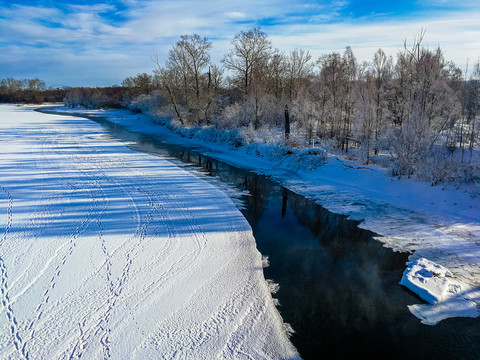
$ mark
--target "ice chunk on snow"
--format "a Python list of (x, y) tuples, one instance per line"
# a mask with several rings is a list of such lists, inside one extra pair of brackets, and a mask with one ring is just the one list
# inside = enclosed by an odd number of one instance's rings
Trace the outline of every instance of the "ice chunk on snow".
[(400, 282), (400, 284), (406, 287), (421, 297), (422, 299), (431, 304), (435, 304), (446, 299), (452, 291), (457, 292), (459, 285), (454, 285), (446, 278), (452, 276), (452, 274), (448, 269), (425, 258), (421, 258), (414, 261), (407, 263), (407, 267)]
[(421, 258), (414, 261), (407, 263), (408, 268), (405, 271), (400, 284), (408, 288), (430, 304), (417, 304), (409, 306), (409, 310), (425, 324), (430, 325), (434, 325), (446, 318), (454, 316), (463, 317), (478, 317), (480, 314), (480, 307), (476, 300), (480, 294), (480, 289), (471, 287), (458, 281), (454, 280), (452, 273), (446, 268), (425, 258)]

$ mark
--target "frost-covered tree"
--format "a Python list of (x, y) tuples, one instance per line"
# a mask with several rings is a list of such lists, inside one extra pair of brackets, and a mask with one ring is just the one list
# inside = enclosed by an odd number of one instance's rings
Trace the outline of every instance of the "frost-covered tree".
[(358, 81), (355, 82), (353, 131), (355, 140), (359, 142), (360, 149), (359, 156), (362, 162), (369, 164), (371, 153), (375, 155), (379, 154), (380, 140), (387, 128), (388, 104), (388, 91), (391, 84), (393, 63), (392, 58), (386, 56), (383, 50), (379, 49), (374, 55), (373, 60), (369, 63), (365, 63), (358, 67)]
[(342, 110), (342, 106), (343, 88), (341, 84), (343, 83), (345, 74), (343, 66), (343, 61), (341, 55), (335, 52), (320, 57), (317, 62), (320, 69), (320, 83), (322, 103), (322, 112), (323, 116), (322, 121), (325, 125), (325, 130), (331, 139), (335, 138), (338, 139), (341, 130)]
[(42, 91), (46, 89), (46, 85), (44, 81), (37, 78), (33, 78), (35, 79), (29, 79), (28, 82), (28, 89), (34, 91)]
[(375, 113), (373, 119), (373, 131), (374, 137), (373, 141), (374, 153), (378, 155), (379, 149), (379, 143), (380, 137), (387, 124), (386, 122), (388, 115), (388, 89), (391, 83), (393, 71), (393, 60), (391, 56), (387, 57), (385, 53), (381, 48), (374, 55), (371, 67), (372, 78), (370, 80), (374, 82), (373, 91), (374, 89)]
[(170, 51), (167, 63), (167, 67), (178, 69), (182, 77), (185, 97), (188, 106), (189, 102), (199, 101), (203, 91), (205, 87), (205, 71), (208, 67), (210, 59), (209, 53), (212, 43), (196, 34), (192, 35), (182, 35), (181, 40), (176, 43)]
[(284, 55), (277, 50), (273, 50), (268, 36), (257, 27), (248, 31), (238, 33), (232, 41), (233, 47), (225, 56), (222, 61), (226, 69), (232, 72), (234, 86), (244, 94), (243, 100), (245, 107), (251, 115), (249, 123), (256, 129), (265, 126), (270, 126), (279, 122), (280, 114), (283, 110), (282, 100), (285, 80), (285, 62)]
[(450, 79), (449, 64), (445, 61), (442, 53), (439, 48), (434, 51), (424, 48), (421, 44), (424, 33), (422, 31), (410, 49), (405, 43), (404, 50), (398, 54), (391, 96), (393, 100), (390, 104), (390, 109), (394, 127), (391, 132), (391, 147), (396, 160), (396, 165), (394, 171), (400, 175), (410, 175), (424, 165), (432, 152), (437, 141), (452, 120), (458, 117), (459, 111), (458, 95), (450, 85)]
[(355, 105), (353, 127), (353, 133), (354, 137), (360, 144), (359, 158), (363, 163), (368, 164), (370, 161), (370, 154), (376, 143), (375, 138), (375, 124), (377, 108), (376, 97), (377, 94), (374, 71), (368, 70), (368, 64), (364, 64), (360, 69), (359, 80), (355, 88)]
[(273, 95), (277, 99), (282, 99), (284, 95), (286, 83), (287, 82), (286, 77), (287, 66), (286, 61), (286, 56), (282, 53), (276, 50), (268, 57), (268, 62), (265, 64), (263, 74), (265, 82), (265, 92)]
[(214, 98), (221, 82), (221, 70), (216, 66), (210, 64), (210, 51), (212, 43), (196, 34), (192, 35), (182, 35), (180, 40), (176, 43), (170, 51), (164, 67), (158, 58), (154, 59), (158, 67), (155, 71), (156, 80), (164, 94), (165, 98), (169, 100), (178, 120), (185, 125), (186, 121), (192, 123), (210, 123), (212, 113)]
[(340, 134), (341, 142), (341, 148), (347, 152), (349, 149), (349, 140), (351, 136), (352, 125), (352, 121), (354, 113), (354, 106), (355, 100), (354, 89), (356, 84), (358, 68), (357, 65), (357, 61), (350, 47), (347, 47), (343, 55), (343, 65), (345, 74), (342, 85), (343, 87), (343, 117), (341, 135)]
[[(479, 138), (480, 116), (480, 58), (475, 65), (469, 80), (464, 82), (463, 97), (463, 116), (466, 121), (462, 124), (464, 132), (463, 138), (463, 142), (468, 143), (469, 153), (469, 161), (471, 163), (474, 147), (479, 145), (480, 140)], [(463, 159), (463, 152), (462, 154), (462, 161)]]
[(22, 80), (11, 78), (7, 78), (6, 81), (6, 85), (10, 92), (17, 92), (22, 90), (26, 88), (28, 80)]
[(348, 143), (351, 133), (354, 108), (354, 89), (358, 72), (356, 59), (351, 49), (347, 48), (343, 55), (337, 53), (333, 53), (321, 56), (317, 62), (320, 69), (320, 85), (322, 94), (320, 94), (323, 109), (322, 112), (325, 117), (322, 122), (328, 124), (329, 130), (329, 137), (336, 140), (336, 146), (348, 152)]
[(309, 61), (311, 60), (311, 56), (308, 50), (299, 49), (295, 49), (289, 53), (286, 59), (286, 70), (287, 84), (286, 82), (288, 98), (291, 100), (296, 99), (298, 92), (303, 81), (304, 83), (312, 73), (313, 69), (313, 64)]
[(256, 28), (246, 31), (242, 31), (235, 36), (232, 42), (233, 48), (225, 56), (222, 61), (226, 68), (234, 73), (239, 86), (247, 96), (252, 84), (255, 79), (260, 73), (267, 63), (269, 58), (272, 53), (272, 45), (266, 34), (258, 28)]
[(182, 125), (186, 125), (186, 119), (188, 115), (183, 105), (182, 96), (181, 98), (182, 93), (178, 86), (182, 79), (181, 75), (178, 70), (179, 69), (173, 68), (163, 67), (157, 62), (157, 69), (155, 69), (155, 81), (166, 100), (170, 105), (171, 110), (172, 110), (177, 121)]
[(308, 145), (314, 147), (316, 138), (319, 136), (319, 126), (321, 110), (319, 108), (319, 103), (312, 90), (305, 87), (298, 92), (298, 95), (292, 102), (291, 111), (296, 121), (296, 129), (302, 129), (304, 134), (305, 139)]
[(152, 76), (146, 73), (142, 73), (135, 76), (125, 78), (122, 83), (122, 86), (126, 87), (132, 95), (149, 94), (153, 90), (154, 86), (154, 82)]

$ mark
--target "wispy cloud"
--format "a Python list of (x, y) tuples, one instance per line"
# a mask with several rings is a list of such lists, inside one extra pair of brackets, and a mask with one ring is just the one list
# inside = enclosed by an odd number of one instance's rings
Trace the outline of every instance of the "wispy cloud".
[[(359, 59), (368, 61), (372, 59), (374, 53), (379, 47), (394, 57), (402, 49), (404, 40), (410, 45), (414, 38), (422, 28), (426, 31), (423, 41), (423, 45), (432, 49), (441, 46), (447, 60), (455, 62), (457, 66), (464, 67), (468, 59), (472, 62), (477, 60), (480, 56), (480, 32), (477, 17), (464, 13), (460, 13), (453, 17), (448, 17), (424, 20), (417, 19), (408, 22), (400, 21), (365, 23), (348, 22), (312, 26), (308, 25), (290, 25), (282, 29), (277, 29), (276, 34), (271, 37), (276, 46), (283, 49), (290, 49), (295, 47), (308, 49), (315, 58), (324, 53), (336, 51), (342, 53), (346, 46), (351, 46), (355, 54)], [(281, 33), (287, 33), (290, 35), (283, 37)]]
[(125, 77), (141, 72), (150, 72), (153, 68), (151, 57), (155, 51), (163, 58), (181, 34), (197, 33), (213, 41), (212, 59), (219, 61), (230, 47), (233, 36), (240, 31), (259, 25), (270, 35), (275, 47), (287, 51), (297, 48), (309, 49), (314, 56), (333, 51), (342, 51), (349, 44), (360, 60), (370, 60), (376, 50), (380, 47), (394, 55), (401, 47), (404, 39), (413, 37), (421, 28), (426, 28), (425, 44), (431, 47), (441, 46), (447, 58), (462, 66), (468, 57), (473, 62), (480, 54), (480, 30), (478, 24), (480, 7), (475, 0), (465, 0), (460, 6), (452, 7), (452, 3), (439, 0), (424, 0), (413, 14), (410, 8), (400, 8), (398, 3), (367, 7), (357, 0), (342, 1), (260, 0), (212, 0), (204, 2), (193, 0), (147, 0), (99, 1), (94, 3), (40, 2), (35, 6), (16, 0), (0, 7), (0, 77), (41, 77), (51, 84), (65, 83), (69, 85), (106, 85), (119, 84)]

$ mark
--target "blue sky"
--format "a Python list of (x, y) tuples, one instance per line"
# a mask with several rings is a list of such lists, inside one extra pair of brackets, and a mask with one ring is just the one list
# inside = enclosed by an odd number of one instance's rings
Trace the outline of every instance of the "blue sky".
[(46, 81), (48, 86), (62, 85), (79, 86), (106, 86), (120, 84), (125, 77), (144, 72), (151, 73), (155, 65), (151, 59), (156, 54), (163, 59), (180, 35), (196, 33), (213, 41), (212, 59), (218, 62), (231, 46), (231, 41), (237, 32), (258, 26), (269, 35), (275, 47), (285, 52), (298, 48), (308, 49), (315, 60), (322, 54), (336, 51), (342, 53), (346, 46), (351, 46), (359, 61), (369, 61), (378, 47), (394, 56), (402, 48), (404, 39), (411, 42), (423, 27), (426, 31), (423, 45), (434, 48), (440, 45), (446, 58), (463, 68), (469, 60), (471, 64), (480, 58), (480, 2), (476, 0), (455, 1), (435, 0), (412, 1), (358, 0), (316, 1), (284, 0), (222, 0), (208, 1), (180, 0), (64, 1), (42, 0), (38, 1), (0, 0), (0, 77), (29, 78), (37, 77)]

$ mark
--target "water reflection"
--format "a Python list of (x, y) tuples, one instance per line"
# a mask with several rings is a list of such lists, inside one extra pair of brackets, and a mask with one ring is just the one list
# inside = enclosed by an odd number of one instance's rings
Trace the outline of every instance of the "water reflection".
[(269, 256), (270, 266), (264, 270), (266, 277), (280, 284), (280, 290), (276, 295), (281, 305), (279, 309), (285, 322), (291, 324), (295, 332), (291, 339), (304, 359), (345, 359), (365, 357), (372, 359), (480, 359), (480, 321), (476, 319), (448, 319), (433, 327), (424, 325), (408, 311), (407, 305), (420, 302), (418, 298), (398, 284), (407, 260), (407, 254), (395, 253), (374, 239), (372, 233), (358, 228), (357, 223), (329, 212), (315, 203), (280, 186), (266, 177), (236, 168), (206, 156), (197, 149), (168, 144), (162, 139), (127, 131), (123, 127), (109, 122), (104, 119), (95, 119), (106, 128), (112, 137), (127, 142), (134, 149), (177, 158), (187, 163), (202, 167), (205, 172), (251, 193), (243, 198), (247, 206), (242, 211), (252, 227), (260, 252)]

